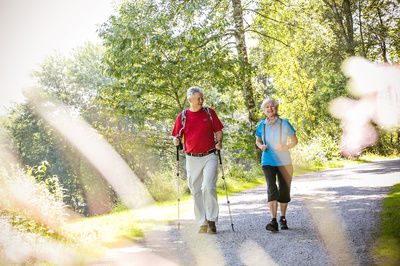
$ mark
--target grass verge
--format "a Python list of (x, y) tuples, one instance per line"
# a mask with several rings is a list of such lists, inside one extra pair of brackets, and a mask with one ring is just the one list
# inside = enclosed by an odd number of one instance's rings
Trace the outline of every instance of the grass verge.
[(355, 165), (368, 162), (377, 161), (375, 160), (394, 159), (399, 157), (395, 155), (391, 156), (383, 156), (372, 154), (368, 154), (368, 153), (356, 158), (352, 158), (348, 159), (340, 158), (332, 160), (322, 164), (317, 164), (313, 163), (309, 165), (303, 166), (295, 166), (294, 169), (294, 175), (298, 175), (303, 174), (310, 172), (318, 171), (335, 168), (340, 168), (342, 167)]
[(400, 183), (394, 186), (392, 190), (384, 201), (383, 210), (381, 214), (381, 223), (379, 232), (375, 243), (375, 247), (373, 253), (376, 259), (376, 265), (400, 265)]

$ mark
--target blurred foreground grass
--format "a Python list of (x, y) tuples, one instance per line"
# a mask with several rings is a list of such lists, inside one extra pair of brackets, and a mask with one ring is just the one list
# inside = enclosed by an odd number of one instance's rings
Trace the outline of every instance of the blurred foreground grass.
[(381, 220), (380, 229), (378, 233), (377, 238), (375, 243), (374, 254), (377, 260), (377, 265), (400, 265), (400, 183), (395, 185), (390, 193), (387, 197), (384, 202), (383, 209), (381, 215), (380, 214)]

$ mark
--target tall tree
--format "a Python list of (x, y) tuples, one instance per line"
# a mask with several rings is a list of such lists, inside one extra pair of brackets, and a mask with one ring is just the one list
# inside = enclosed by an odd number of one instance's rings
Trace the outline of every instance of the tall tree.
[(353, 15), (355, 12), (356, 8), (353, 0), (342, 0), (340, 5), (339, 0), (322, 0), (326, 5), (332, 11), (333, 18), (336, 22), (334, 29), (334, 31), (338, 38), (342, 40), (345, 44), (345, 50), (348, 56), (355, 56), (355, 45), (356, 47), (354, 36), (354, 30)]
[(255, 124), (256, 124), (258, 120), (254, 95), (254, 89), (252, 83), (252, 79), (251, 66), (249, 62), (248, 55), (248, 49), (246, 43), (243, 13), (243, 9), (242, 5), (241, 0), (231, 0), (233, 9), (234, 33), (236, 41), (236, 47), (239, 59), (240, 73), (239, 79), (240, 81), (244, 96), (245, 104), (248, 111), (250, 125), (252, 129)]
[[(222, 47), (220, 40), (226, 38), (223, 31), (226, 21), (214, 14), (208, 14), (199, 9), (198, 4), (187, 2), (184, 10), (178, 3), (167, 1), (142, 1), (138, 2), (127, 2), (121, 7), (118, 16), (113, 16), (102, 28), (100, 32), (107, 50), (105, 58), (107, 74), (113, 77), (118, 82), (105, 94), (110, 100), (110, 105), (124, 113), (131, 114), (135, 121), (145, 126), (154, 125), (162, 121), (170, 124), (170, 119), (187, 106), (185, 91), (191, 86), (196, 85), (219, 88), (231, 82), (229, 71), (231, 64), (231, 59), (228, 48)], [(218, 26), (212, 25), (208, 20), (218, 20)]]
[(360, 12), (363, 15), (358, 19), (363, 21), (362, 25), (363, 39), (363, 45), (366, 51), (364, 56), (371, 59), (386, 62), (399, 62), (400, 52), (399, 30), (400, 20), (400, 9), (398, 1), (365, 1), (359, 5)]
[(301, 141), (307, 141), (321, 134), (328, 134), (335, 138), (334, 132), (338, 130), (338, 126), (334, 119), (329, 115), (328, 108), (329, 101), (339, 95), (345, 94), (345, 88), (344, 77), (338, 73), (341, 61), (341, 55), (337, 56), (335, 49), (337, 42), (331, 29), (320, 22), (323, 18), (322, 5), (317, 1), (306, 1), (286, 2), (265, 0), (260, 6), (253, 30), (257, 35), (260, 41), (259, 46), (252, 54), (259, 66), (259, 75), (265, 77), (269, 82), (268, 86), (258, 85), (264, 91), (260, 93), (277, 97), (282, 104), (279, 110), (283, 116), (293, 121)]
[[(113, 108), (132, 117), (132, 121), (142, 126), (141, 131), (146, 133), (146, 139), (153, 139), (152, 145), (163, 143), (171, 143), (166, 141), (176, 116), (182, 109), (187, 108), (186, 91), (190, 86), (197, 85), (205, 88), (207, 104), (217, 108), (220, 115), (226, 123), (237, 124), (226, 128), (227, 140), (226, 144), (232, 143), (241, 154), (248, 136), (253, 136), (248, 116), (241, 119), (252, 96), (245, 100), (243, 96), (247, 90), (242, 89), (245, 79), (251, 85), (249, 65), (238, 64), (239, 60), (235, 52), (232, 18), (228, 1), (156, 1), (148, 0), (139, 2), (127, 2), (121, 7), (118, 16), (111, 17), (101, 30), (101, 35), (107, 50), (105, 58), (106, 72), (116, 80), (115, 85), (104, 93), (104, 97)], [(241, 131), (240, 136), (246, 136), (238, 142), (236, 131), (239, 127)], [(246, 79), (242, 78), (244, 74), (248, 75)], [(251, 151), (246, 149), (246, 154)], [(246, 50), (242, 50), (245, 56)], [(241, 126), (236, 125), (243, 122)]]

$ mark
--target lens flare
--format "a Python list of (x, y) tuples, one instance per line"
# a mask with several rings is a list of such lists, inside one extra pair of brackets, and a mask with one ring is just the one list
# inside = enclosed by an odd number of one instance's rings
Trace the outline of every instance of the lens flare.
[(350, 78), (348, 85), (348, 89), (351, 94), (359, 98), (358, 100), (342, 97), (338, 98), (331, 102), (330, 109), (331, 114), (342, 121), (343, 129), (341, 144), (342, 151), (344, 156), (353, 156), (358, 154), (363, 148), (371, 145), (376, 142), (378, 135), (372, 124), (372, 122), (387, 130), (393, 130), (400, 124), (400, 66), (397, 65), (373, 63), (363, 58), (357, 57), (352, 57), (343, 63), (343, 73)]

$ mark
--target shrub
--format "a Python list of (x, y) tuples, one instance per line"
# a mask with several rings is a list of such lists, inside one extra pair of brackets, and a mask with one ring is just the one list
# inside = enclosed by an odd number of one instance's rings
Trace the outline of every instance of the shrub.
[[(151, 173), (146, 181), (146, 186), (150, 194), (152, 195), (153, 199), (159, 202), (165, 201), (172, 200), (177, 198), (177, 180), (176, 171), (166, 170), (162, 172)], [(179, 187), (180, 195), (188, 194), (189, 190), (187, 184), (187, 179), (182, 178), (182, 172), (180, 169), (179, 182)]]
[(322, 165), (327, 162), (333, 159), (341, 157), (338, 142), (331, 137), (327, 135), (322, 135), (311, 138), (307, 143), (299, 143), (295, 149), (291, 150), (291, 154), (292, 158), (294, 164), (302, 166), (309, 166), (312, 164), (317, 165)]
[(46, 226), (51, 225), (60, 225), (66, 220), (65, 208), (61, 186), (59, 185), (57, 176), (54, 176), (50, 179), (41, 180), (41, 174), (45, 173), (44, 163), (38, 167), (29, 168), (26, 172), (20, 169), (16, 168), (12, 170), (0, 169), (0, 196), (1, 216), (7, 220), (11, 224), (20, 231), (33, 232), (39, 232), (48, 235), (54, 235), (53, 229)]
[(46, 168), (46, 163), (43, 163), (36, 167), (32, 167), (25, 171), (16, 167), (10, 169), (0, 168), (0, 226), (2, 229), (2, 237), (0, 243), (0, 262), (7, 264), (32, 264), (32, 260), (38, 262), (42, 262), (46, 261), (55, 263), (59, 259), (65, 259), (64, 256), (68, 253), (70, 260), (74, 260), (76, 256), (70, 257), (69, 250), (65, 242), (58, 242), (52, 240), (66, 240), (62, 235), (61, 228), (67, 217), (63, 200), (62, 190), (58, 182), (57, 175), (49, 179), (44, 179)]

